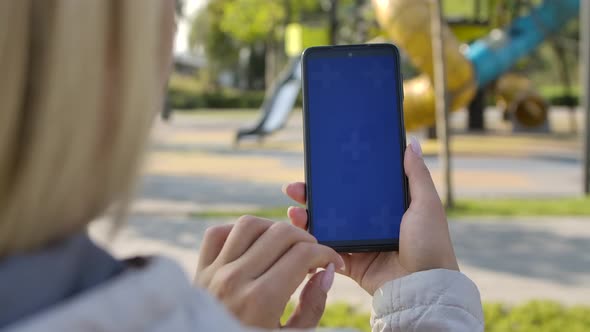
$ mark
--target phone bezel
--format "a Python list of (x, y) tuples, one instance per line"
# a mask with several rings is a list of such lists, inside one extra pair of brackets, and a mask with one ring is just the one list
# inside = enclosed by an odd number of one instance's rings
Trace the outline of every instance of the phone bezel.
[[(400, 56), (398, 48), (395, 45), (386, 43), (380, 43), (378, 44), (342, 45), (336, 46), (320, 46), (307, 48), (302, 55), (302, 73), (303, 111), (304, 143), (304, 155), (307, 203), (308, 210), (308, 225), (309, 232), (313, 234), (312, 198), (311, 167), (310, 154), (310, 147), (308, 117), (309, 108), (307, 104), (308, 100), (307, 71), (307, 61), (312, 58), (317, 57), (349, 57), (352, 51), (352, 56), (377, 54), (393, 56), (396, 65), (394, 69), (398, 82), (398, 106), (401, 111), (398, 117), (401, 137), (400, 141), (402, 145), (400, 148), (401, 153), (400, 157), (403, 180), (404, 198), (405, 210), (409, 207), (410, 200), (407, 176), (406, 178), (403, 162), (406, 145), (406, 138), (403, 113), (403, 81), (400, 69)], [(397, 251), (399, 247), (399, 238), (392, 239), (362, 240), (320, 241), (320, 243), (331, 247), (337, 251), (342, 252), (394, 251)]]

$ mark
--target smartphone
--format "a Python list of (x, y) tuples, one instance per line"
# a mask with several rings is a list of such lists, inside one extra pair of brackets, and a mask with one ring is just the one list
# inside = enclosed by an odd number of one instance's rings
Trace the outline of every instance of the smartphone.
[(309, 230), (321, 243), (343, 252), (378, 251), (392, 251), (398, 249), (401, 219), (409, 204), (408, 185), (404, 170), (403, 160), (406, 144), (403, 114), (403, 89), (398, 48), (391, 44), (367, 44), (338, 46), (312, 47), (305, 50), (302, 57), (305, 168)]

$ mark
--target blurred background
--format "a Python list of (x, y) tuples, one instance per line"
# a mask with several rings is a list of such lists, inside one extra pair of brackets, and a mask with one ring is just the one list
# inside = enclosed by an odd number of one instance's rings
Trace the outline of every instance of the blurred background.
[[(244, 213), (286, 221), (286, 209), (291, 203), (280, 191), (282, 183), (304, 180), (299, 54), (308, 46), (373, 42), (393, 42), (402, 49), (405, 98), (405, 117), (408, 134), (420, 137), (428, 166), (447, 205), (453, 240), (462, 270), (478, 284), (485, 305), (486, 331), (590, 331), (590, 199), (586, 197), (585, 135), (584, 84), (588, 79), (580, 54), (586, 54), (580, 36), (584, 10), (590, 11), (587, 0), (443, 0), (433, 5), (432, 0), (185, 0), (177, 2), (178, 25), (173, 70), (161, 119), (157, 123), (143, 183), (127, 229), (110, 245), (117, 254), (166, 254), (180, 261), (190, 275), (195, 270), (201, 238), (206, 227), (232, 221)], [(323, 326), (354, 326), (367, 332), (371, 297), (349, 280), (337, 276)], [(447, 70), (446, 89), (450, 148), (446, 153), (449, 163), (441, 162), (440, 153), (445, 151), (435, 122), (434, 71), (442, 63)], [(438, 3), (442, 10), (441, 51), (433, 56), (431, 25)], [(92, 231), (99, 237), (106, 232), (106, 223), (97, 223)]]

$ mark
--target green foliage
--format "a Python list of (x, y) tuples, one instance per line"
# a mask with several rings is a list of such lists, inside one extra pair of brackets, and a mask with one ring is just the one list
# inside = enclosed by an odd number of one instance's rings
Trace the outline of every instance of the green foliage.
[[(490, 10), (489, 3), (488, 5), (487, 1), (475, 0), (468, 1), (462, 0), (442, 0), (444, 16), (449, 17), (457, 17), (471, 19), (475, 19), (479, 18), (482, 19), (488, 17)], [(480, 13), (481, 17), (473, 17), (476, 12), (476, 1), (481, 1)]]
[[(215, 109), (230, 108), (256, 109), (260, 108), (264, 100), (265, 91), (242, 91), (235, 89), (213, 89), (207, 88), (207, 83), (198, 80), (193, 77), (189, 77), (180, 75), (172, 75), (168, 87), (168, 100), (172, 109), (183, 110), (189, 110), (203, 108)], [(300, 107), (302, 102), (300, 95), (295, 106)]]
[[(561, 85), (544, 85), (539, 87), (539, 91), (541, 95), (548, 103), (552, 105), (575, 106), (579, 105), (580, 97), (580, 89), (579, 85), (575, 85), (572, 87), (572, 91), (566, 91), (565, 87)], [(569, 92), (572, 95), (568, 95)]]
[(282, 35), (276, 35), (275, 32), (282, 32), (282, 30), (276, 29), (287, 23), (300, 20), (304, 16), (309, 13), (313, 13), (320, 10), (319, 1), (309, 0), (233, 0), (225, 2), (223, 6), (224, 10), (220, 23), (221, 29), (237, 41), (246, 44), (250, 44), (271, 39), (282, 38)]
[(526, 304), (512, 308), (498, 304), (484, 304), (485, 330), (489, 332), (558, 332), (562, 331), (575, 332), (590, 331), (590, 307), (585, 306), (569, 307), (565, 307), (558, 303), (550, 301), (532, 301)]
[(251, 44), (257, 41), (265, 40), (273, 37), (272, 33), (278, 24), (284, 23), (285, 17), (285, 9), (282, 1), (254, 0), (233, 0), (226, 3), (224, 7), (224, 12), (221, 18), (220, 26), (222, 30), (236, 40), (240, 42)]
[(289, 22), (302, 22), (311, 17), (312, 18), (317, 15), (323, 15), (323, 11), (320, 5), (321, 1), (315, 0), (288, 0), (289, 8), (288, 6)]
[(262, 105), (264, 98), (264, 91), (241, 91), (230, 89), (220, 89), (212, 90), (204, 88), (203, 84), (193, 78), (177, 75), (173, 75), (169, 83), (168, 92), (168, 98), (171, 108), (180, 110), (187, 109), (212, 108), (258, 108)]
[[(532, 301), (523, 305), (511, 307), (496, 303), (484, 303), (485, 331), (490, 332), (577, 332), (590, 331), (590, 307), (584, 306), (566, 307), (553, 301)], [(343, 327), (354, 328), (360, 331), (370, 331), (369, 314), (360, 312), (349, 305), (341, 303), (328, 305), (320, 323), (320, 327)], [(289, 303), (281, 321), (284, 323), (291, 314), (295, 306)]]
[[(338, 327), (345, 328), (343, 327), (356, 329), (363, 332), (370, 332), (370, 314), (362, 312), (347, 304), (343, 303), (335, 303), (337, 304), (328, 305), (319, 324), (320, 327), (327, 327), (334, 328)], [(294, 309), (294, 304), (289, 303), (282, 317), (281, 322), (284, 324), (291, 315)]]
[[(204, 48), (208, 62), (209, 84), (215, 87), (218, 74), (227, 70), (238, 74), (242, 88), (259, 88), (261, 80), (267, 80), (277, 72), (276, 66), (280, 66), (285, 59), (284, 48), (285, 28), (288, 23), (297, 22), (327, 29), (328, 23), (327, 2), (316, 0), (210, 0), (206, 6), (196, 15), (192, 23), (189, 44), (193, 49), (198, 45)], [(340, 0), (338, 17), (341, 34), (356, 36), (358, 40), (341, 39), (350, 42), (362, 42), (369, 36), (374, 36), (373, 25), (369, 24), (367, 34), (358, 33), (357, 12), (354, 0)], [(370, 9), (360, 20), (374, 21), (374, 13)], [(250, 54), (250, 59), (244, 55)], [(365, 36), (359, 39), (358, 35)]]
[(189, 38), (189, 44), (193, 49), (198, 45), (203, 46), (208, 60), (208, 68), (211, 84), (215, 84), (214, 80), (221, 71), (226, 70), (237, 71), (239, 54), (240, 49), (259, 49), (264, 46), (278, 42), (283, 36), (283, 26), (290, 21), (297, 20), (309, 13), (321, 11), (318, 0), (212, 0), (197, 13), (192, 22)]
[(204, 47), (208, 65), (206, 70), (208, 71), (208, 77), (212, 79), (209, 83), (216, 84), (215, 80), (220, 72), (225, 69), (230, 69), (234, 70), (237, 68), (240, 45), (227, 33), (221, 27), (221, 23), (224, 13), (224, 6), (233, 0), (216, 0), (210, 2), (199, 11), (192, 21), (189, 37), (189, 44), (191, 48), (195, 48), (198, 44)]

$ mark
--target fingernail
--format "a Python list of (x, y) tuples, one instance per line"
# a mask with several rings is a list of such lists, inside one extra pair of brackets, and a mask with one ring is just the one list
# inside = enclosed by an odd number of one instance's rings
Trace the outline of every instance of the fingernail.
[(291, 210), (295, 208), (294, 206), (289, 206), (287, 210), (287, 215), (289, 215)]
[(286, 196), (287, 194), (287, 190), (288, 184), (284, 184), (283, 186), (282, 184), (281, 190)]
[(418, 140), (415, 136), (411, 136), (410, 139), (410, 146), (411, 150), (419, 156), (422, 157), (423, 155), (422, 149), (420, 144)]
[(332, 286), (334, 279), (335, 272), (335, 268), (333, 263), (330, 263), (326, 268), (322, 276), (320, 283), (320, 288), (326, 293), (329, 291)]
[(337, 269), (338, 268), (339, 271), (344, 272), (346, 267), (344, 259), (341, 256), (340, 259)]

